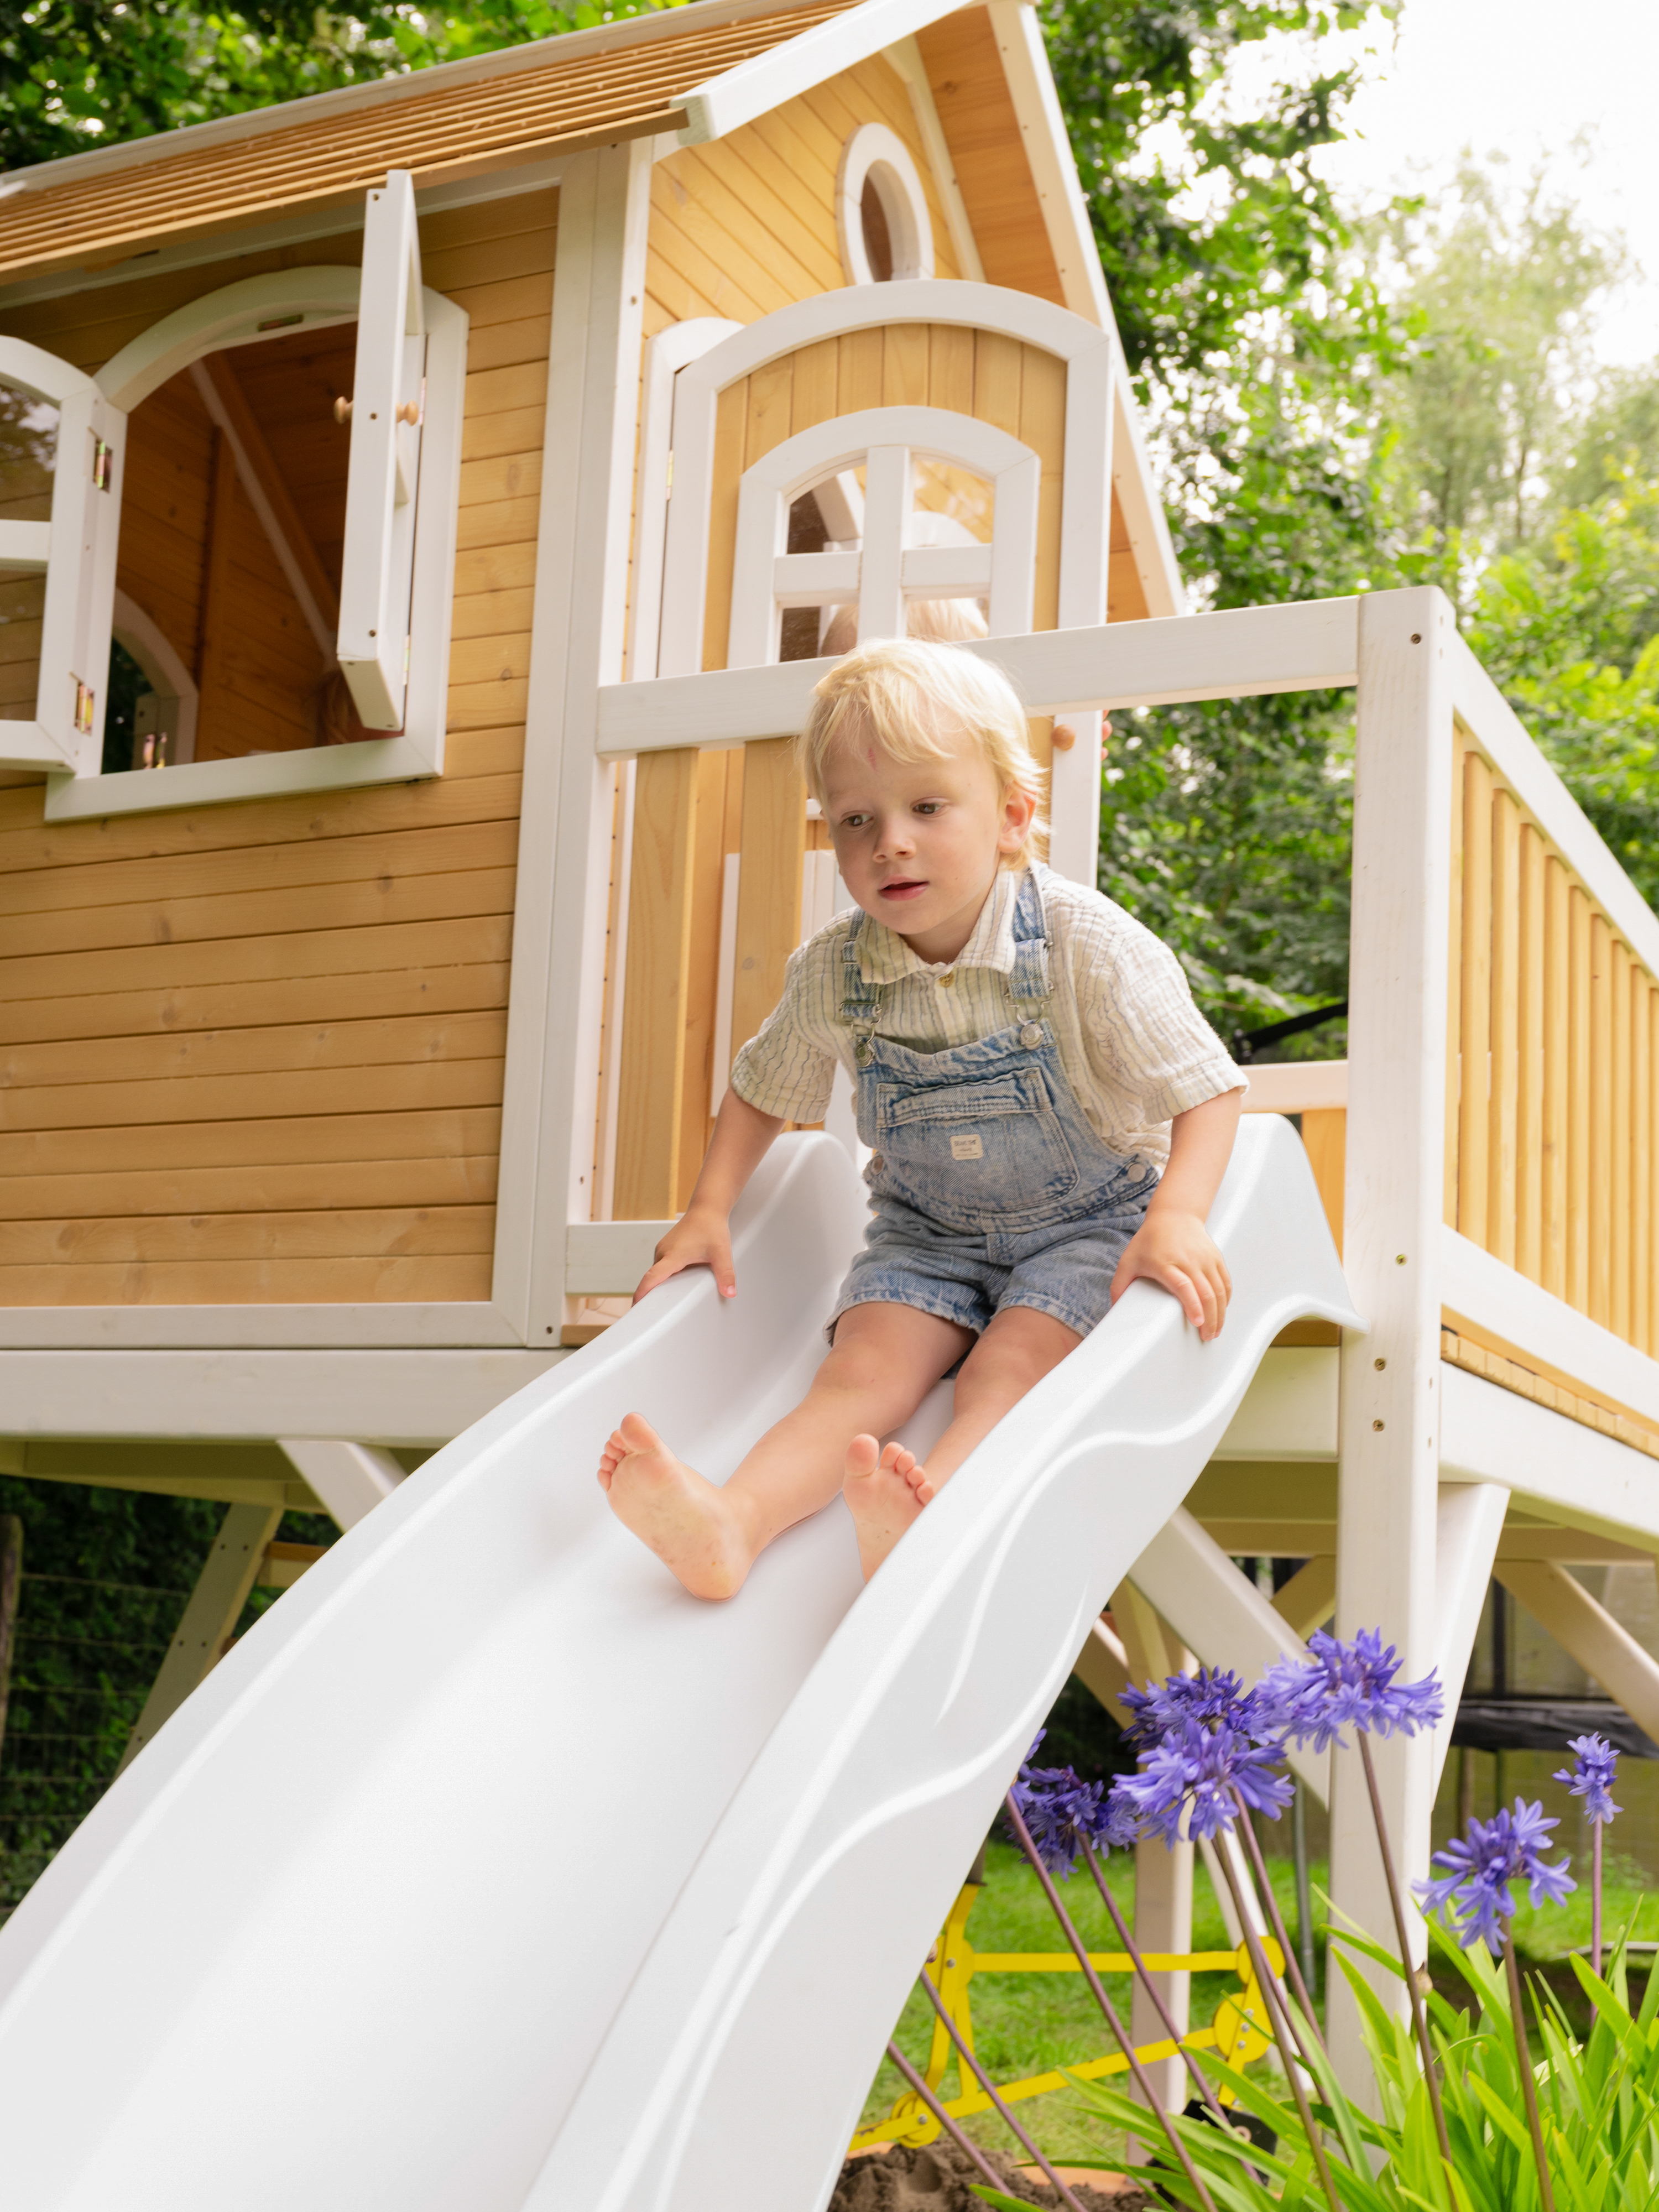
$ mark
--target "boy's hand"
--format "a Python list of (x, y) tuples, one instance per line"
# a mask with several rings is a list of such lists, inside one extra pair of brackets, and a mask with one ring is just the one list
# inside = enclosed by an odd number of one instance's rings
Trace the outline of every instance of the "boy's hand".
[(1156, 1283), (1178, 1299), (1188, 1321), (1199, 1328), (1201, 1340), (1209, 1341), (1220, 1332), (1231, 1296), (1231, 1279), (1224, 1260), (1200, 1217), (1172, 1207), (1160, 1209), (1155, 1204), (1123, 1254), (1110, 1288), (1114, 1304), (1134, 1279), (1144, 1279)]
[(728, 1216), (715, 1207), (693, 1206), (667, 1232), (655, 1248), (653, 1264), (641, 1279), (632, 1297), (635, 1304), (678, 1273), (695, 1266), (708, 1266), (714, 1274), (719, 1292), (723, 1298), (737, 1295)]

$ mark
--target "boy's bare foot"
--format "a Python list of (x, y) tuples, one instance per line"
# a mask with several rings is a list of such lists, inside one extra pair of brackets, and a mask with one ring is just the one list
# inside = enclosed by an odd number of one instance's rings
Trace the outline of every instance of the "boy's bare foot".
[(867, 1583), (935, 1492), (915, 1455), (892, 1443), (882, 1449), (872, 1435), (856, 1436), (848, 1448), (842, 1494), (855, 1523), (862, 1573)]
[(611, 1437), (602, 1454), (598, 1478), (619, 1519), (662, 1560), (691, 1595), (710, 1601), (729, 1598), (741, 1587), (753, 1560), (723, 1492), (670, 1454), (649, 1423), (630, 1412)]

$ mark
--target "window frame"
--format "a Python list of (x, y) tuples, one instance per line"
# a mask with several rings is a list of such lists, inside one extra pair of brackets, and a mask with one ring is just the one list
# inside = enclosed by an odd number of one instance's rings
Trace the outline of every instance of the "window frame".
[[(884, 124), (866, 123), (851, 133), (842, 147), (836, 191), (836, 222), (841, 258), (849, 285), (889, 283), (933, 278), (934, 268), (933, 226), (922, 180), (910, 151), (896, 132)], [(872, 270), (864, 236), (862, 200), (866, 182), (874, 182), (887, 222), (893, 269), (890, 278), (878, 279)]]
[[(181, 763), (147, 773), (101, 775), (101, 697), (94, 730), (82, 733), (71, 774), (62, 758), (30, 763), (48, 769), (45, 814), (48, 821), (92, 818), (428, 778), (442, 774), (469, 320), (464, 308), (423, 286), (418, 300), (426, 334), (426, 382), (413, 551), (408, 686), (404, 729), (384, 738), (237, 758)], [(131, 410), (169, 379), (213, 352), (278, 333), (258, 326), (282, 319), (283, 332), (357, 320), (364, 288), (358, 267), (321, 265), (272, 272), (221, 287), (159, 320), (113, 357), (88, 386), (100, 406), (123, 425)], [(118, 520), (118, 501), (106, 532), (107, 593), (100, 617), (101, 690), (106, 690)], [(55, 554), (47, 569), (50, 593)]]

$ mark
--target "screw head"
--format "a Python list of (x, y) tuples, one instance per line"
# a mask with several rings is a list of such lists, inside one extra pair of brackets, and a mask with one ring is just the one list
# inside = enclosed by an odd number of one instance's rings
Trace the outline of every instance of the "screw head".
[(1412, 634), (1410, 641), (1415, 644), (1421, 641), (1421, 635), (1418, 633)]
[(1403, 1253), (1396, 1255), (1396, 1264), (1403, 1266), (1407, 1263), (1407, 1255)]
[(1378, 1431), (1382, 1431), (1385, 1426), (1384, 1421), (1379, 1418), (1373, 1421), (1373, 1430)]
[(1385, 1370), (1387, 1364), (1386, 1358), (1378, 1357), (1374, 1362), (1374, 1367), (1378, 1371)]

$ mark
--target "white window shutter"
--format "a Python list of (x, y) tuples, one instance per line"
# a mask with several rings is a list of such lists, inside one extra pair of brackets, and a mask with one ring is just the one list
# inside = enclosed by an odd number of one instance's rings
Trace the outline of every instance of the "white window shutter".
[(33, 765), (96, 775), (100, 765), (118, 538), (126, 417), (75, 367), (21, 341), (0, 338), (0, 380), (58, 407), (58, 432), (50, 523), (0, 523), (0, 570), (15, 574), (44, 571), (46, 577), (35, 719), (32, 723), (0, 723), (0, 752), (8, 765)]
[(374, 731), (398, 732), (404, 724), (416, 498), (424, 398), (425, 349), (420, 255), (412, 177), (405, 171), (392, 171), (384, 187), (368, 194), (353, 394), (338, 649), (338, 659), (362, 724)]

